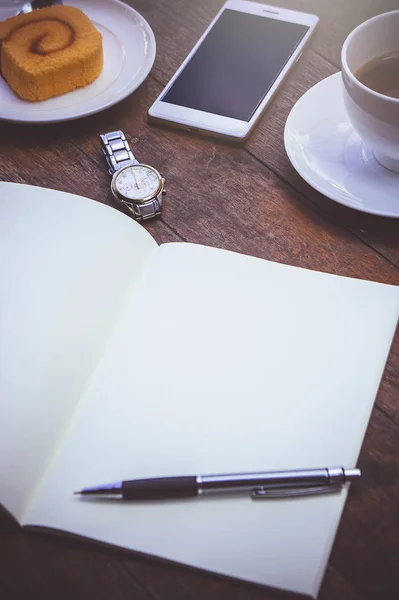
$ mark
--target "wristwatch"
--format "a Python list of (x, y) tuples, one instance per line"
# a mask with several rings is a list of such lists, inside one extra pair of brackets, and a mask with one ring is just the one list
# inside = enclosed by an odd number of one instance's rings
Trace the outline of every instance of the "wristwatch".
[(111, 189), (113, 196), (125, 205), (132, 212), (135, 219), (139, 221), (149, 219), (159, 215), (162, 207), (162, 196), (165, 191), (165, 180), (156, 169), (148, 165), (139, 163), (135, 158), (122, 131), (115, 131), (100, 135), (102, 142), (102, 146), (109, 168), (109, 172), (112, 176)]

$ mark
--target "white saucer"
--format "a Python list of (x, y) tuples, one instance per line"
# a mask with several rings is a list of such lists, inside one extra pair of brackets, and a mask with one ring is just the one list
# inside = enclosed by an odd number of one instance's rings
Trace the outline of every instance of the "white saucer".
[(337, 73), (320, 82), (303, 95), (292, 110), (287, 120), (285, 130), (285, 147), (291, 163), (301, 176), (313, 187), (326, 196), (339, 203), (357, 210), (377, 215), (399, 218), (399, 175), (384, 168), (376, 160), (372, 152), (354, 131), (346, 112), (343, 99), (341, 73)]
[(81, 9), (92, 21), (103, 36), (104, 68), (98, 79), (87, 87), (41, 102), (27, 102), (16, 96), (4, 80), (0, 76), (0, 119), (11, 121), (39, 123), (65, 121), (89, 115), (105, 109), (117, 103), (136, 90), (148, 75), (155, 60), (156, 48), (154, 35), (149, 25), (137, 11), (117, 0), (68, 0), (68, 4)]

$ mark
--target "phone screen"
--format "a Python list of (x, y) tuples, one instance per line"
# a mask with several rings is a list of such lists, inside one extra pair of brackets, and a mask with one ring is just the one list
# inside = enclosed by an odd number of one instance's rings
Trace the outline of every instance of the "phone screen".
[(204, 40), (171, 87), (161, 99), (164, 102), (236, 119), (243, 121), (249, 121), (259, 105), (268, 92), (308, 30), (308, 26), (245, 13), (229, 9), (225, 9)]

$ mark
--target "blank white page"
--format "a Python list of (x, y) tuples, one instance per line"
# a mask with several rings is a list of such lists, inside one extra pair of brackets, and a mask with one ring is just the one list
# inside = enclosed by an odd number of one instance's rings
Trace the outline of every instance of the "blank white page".
[(88, 199), (37, 187), (0, 182), (0, 477), (7, 485), (1, 485), (0, 502), (19, 519), (35, 489), (80, 396), (92, 373), (129, 293), (133, 292), (141, 273), (158, 247), (150, 235), (140, 226), (115, 210)]
[(313, 595), (317, 594), (347, 494), (255, 502), (245, 495), (225, 496), (164, 502), (115, 503), (84, 501), (71, 493), (87, 486), (140, 477), (340, 466), (354, 468), (399, 316), (399, 288), (307, 271), (205, 247), (186, 244), (167, 244), (160, 248), (140, 290), (126, 312), (55, 461), (24, 523), (50, 526), (230, 576)]

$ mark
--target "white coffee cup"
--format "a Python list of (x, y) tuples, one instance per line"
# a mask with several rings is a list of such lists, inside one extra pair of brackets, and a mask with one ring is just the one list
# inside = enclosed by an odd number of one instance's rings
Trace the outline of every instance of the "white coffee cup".
[(399, 53), (399, 10), (382, 14), (370, 19), (359, 26), (349, 35), (344, 44), (342, 51), (342, 74), (344, 86), (344, 99), (347, 112), (353, 127), (364, 141), (372, 150), (377, 161), (386, 168), (399, 172), (399, 99), (386, 96), (367, 87), (358, 80), (355, 75), (358, 69), (373, 59), (392, 53)]

